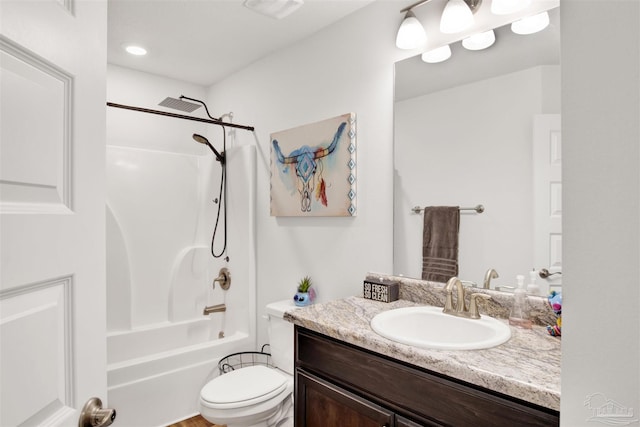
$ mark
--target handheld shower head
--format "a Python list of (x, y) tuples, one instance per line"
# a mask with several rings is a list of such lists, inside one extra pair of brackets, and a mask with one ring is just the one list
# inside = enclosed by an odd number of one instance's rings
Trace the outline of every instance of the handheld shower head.
[(201, 144), (206, 145), (211, 149), (216, 157), (216, 160), (220, 162), (220, 163), (224, 165), (225, 161), (224, 152), (222, 153), (218, 152), (208, 140), (208, 139), (201, 135), (197, 134), (193, 134), (193, 139), (197, 142)]
[(197, 142), (201, 144), (208, 145), (210, 145), (209, 141), (204, 136), (197, 134), (193, 134), (193, 139)]

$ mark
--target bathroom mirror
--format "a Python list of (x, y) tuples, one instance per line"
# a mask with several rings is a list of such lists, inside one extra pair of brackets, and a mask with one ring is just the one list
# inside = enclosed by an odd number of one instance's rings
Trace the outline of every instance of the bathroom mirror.
[[(423, 214), (411, 211), (414, 206), (459, 206), (463, 208), (484, 205), (484, 213), (461, 209), (459, 233), (459, 278), (481, 284), (488, 268), (496, 268), (500, 277), (492, 280), (492, 287), (515, 286), (517, 274), (525, 275), (527, 284), (530, 270), (546, 268), (554, 272), (561, 268), (560, 185), (550, 186), (547, 164), (550, 155), (557, 169), (561, 165), (559, 131), (560, 91), (559, 12), (557, 8), (549, 11), (551, 24), (541, 32), (525, 36), (514, 34), (508, 25), (495, 30), (496, 42), (490, 48), (479, 51), (465, 50), (459, 41), (451, 45), (452, 55), (448, 61), (436, 64), (425, 63), (417, 56), (397, 62), (395, 70), (394, 142), (394, 274), (421, 278)], [(545, 293), (549, 284), (559, 284), (559, 274), (545, 280), (537, 276), (537, 282)], [(550, 144), (539, 141), (542, 132), (543, 138), (557, 138)]]

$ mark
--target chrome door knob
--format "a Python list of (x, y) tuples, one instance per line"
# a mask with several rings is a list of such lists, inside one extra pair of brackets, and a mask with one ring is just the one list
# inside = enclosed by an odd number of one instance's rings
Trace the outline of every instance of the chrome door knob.
[(85, 404), (82, 410), (79, 418), (78, 427), (105, 427), (112, 424), (116, 417), (116, 413), (115, 409), (105, 408), (102, 407), (102, 403), (100, 399), (95, 397), (88, 400)]

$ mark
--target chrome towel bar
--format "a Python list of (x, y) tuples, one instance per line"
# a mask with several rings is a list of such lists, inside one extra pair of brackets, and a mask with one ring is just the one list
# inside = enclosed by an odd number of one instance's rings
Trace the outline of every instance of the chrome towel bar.
[[(477, 212), (478, 213), (483, 213), (485, 209), (483, 205), (481, 204), (476, 205), (478, 206), (472, 207), (460, 207), (459, 210), (473, 210)], [(418, 206), (415, 206), (410, 210), (414, 213), (418, 214), (424, 210), (425, 209)]]

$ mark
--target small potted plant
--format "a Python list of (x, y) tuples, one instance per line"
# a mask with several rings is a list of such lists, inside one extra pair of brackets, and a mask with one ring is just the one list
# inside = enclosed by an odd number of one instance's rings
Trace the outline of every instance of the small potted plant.
[(298, 283), (297, 292), (294, 297), (295, 305), (300, 306), (306, 306), (312, 303), (314, 298), (314, 293), (312, 288), (312, 279), (308, 276), (304, 276)]

